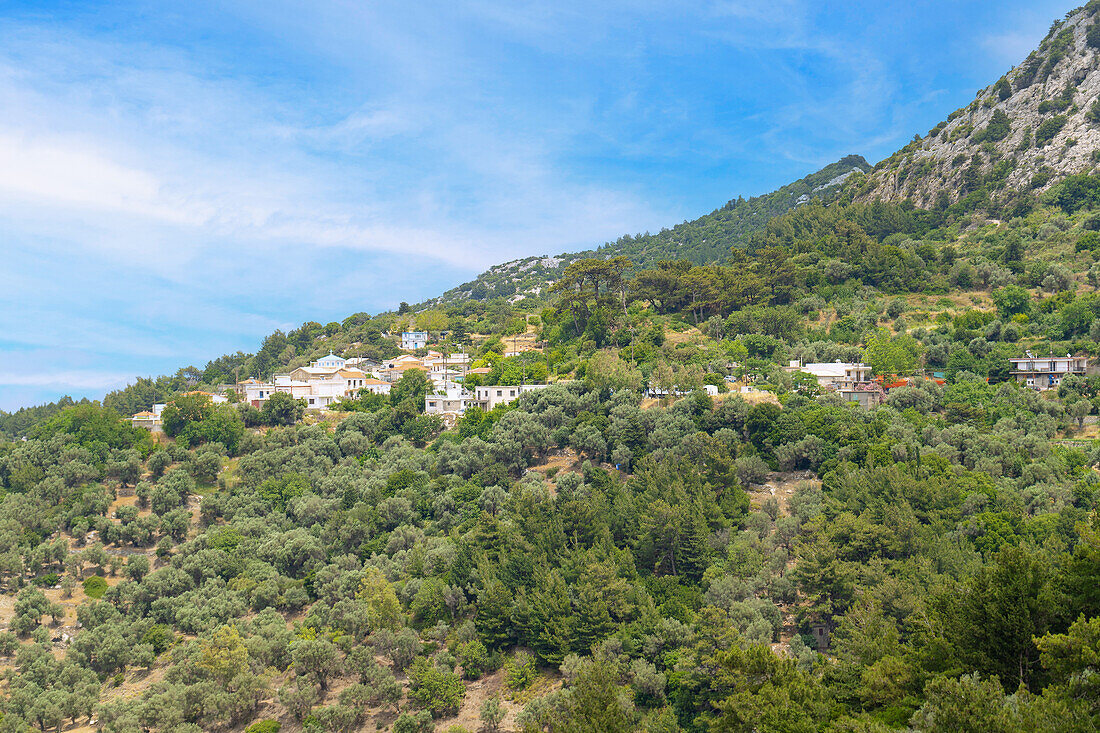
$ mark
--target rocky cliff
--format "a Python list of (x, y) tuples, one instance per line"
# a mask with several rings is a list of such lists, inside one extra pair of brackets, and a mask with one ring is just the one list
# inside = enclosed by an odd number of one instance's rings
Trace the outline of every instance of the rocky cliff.
[(957, 110), (923, 137), (917, 135), (911, 143), (881, 163), (860, 184), (855, 195), (862, 200), (897, 200), (909, 198), (920, 207), (944, 206), (968, 197), (979, 199), (987, 197), (992, 205), (1011, 208), (1013, 200), (1044, 190), (1064, 176), (1093, 169), (1100, 161), (1100, 0), (1094, 0), (1054, 23), (1040, 47), (995, 83), (979, 91), (970, 106)]

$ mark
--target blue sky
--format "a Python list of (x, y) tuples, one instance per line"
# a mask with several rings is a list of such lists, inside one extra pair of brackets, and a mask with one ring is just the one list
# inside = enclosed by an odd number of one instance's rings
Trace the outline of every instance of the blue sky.
[(254, 351), (265, 334), (309, 320), (328, 321), (429, 298), (502, 260), (571, 250), (696, 217), (737, 196), (767, 192), (851, 152), (875, 162), (934, 125), (1025, 56), (1073, 4), (1040, 0), (894, 2), (770, 0), (539, 2), (520, 0), (238, 2), (35, 2), (0, 2), (0, 410), (70, 395), (97, 397), (139, 375), (166, 373), (236, 350)]

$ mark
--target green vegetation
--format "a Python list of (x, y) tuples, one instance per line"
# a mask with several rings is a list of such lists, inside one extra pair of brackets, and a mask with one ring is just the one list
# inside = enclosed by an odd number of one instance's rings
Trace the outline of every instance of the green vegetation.
[[(238, 353), (117, 391), (100, 403), (66, 401), (0, 416), (0, 581), (13, 604), (0, 647), (9, 670), (0, 701), (2, 730), (51, 730), (95, 721), (104, 731), (280, 730), (279, 718), (297, 731), (442, 731), (459, 711), (491, 732), (512, 724), (521, 731), (674, 731), (1092, 730), (1100, 725), (1095, 668), (1100, 649), (1100, 445), (1100, 376), (1070, 376), (1041, 394), (1016, 382), (1008, 359), (1026, 354), (1100, 356), (1100, 175), (1056, 173), (1055, 164), (1023, 170), (995, 145), (1012, 135), (1012, 121), (998, 108), (977, 132), (966, 119), (993, 98), (981, 100), (868, 173), (820, 188), (863, 163), (850, 158), (766, 197), (736, 202), (694, 222), (579, 254), (502, 266), (430, 304), (271, 334), (255, 354)], [(413, 325), (432, 332), (433, 347), (467, 350), (488, 371), (467, 383), (551, 382), (489, 412), (469, 408), (451, 427), (423, 412), (428, 376), (410, 369), (385, 397), (363, 391), (324, 416), (306, 415), (302, 403), (278, 394), (263, 405), (215, 404), (204, 394), (240, 377), (267, 377), (329, 353), (380, 359), (398, 354), (395, 334)], [(796, 364), (864, 361), (891, 392), (869, 409), (845, 401)], [(918, 153), (946, 135), (967, 147), (952, 153), (951, 182), (924, 203), (875, 198), (876, 174), (924, 184), (946, 173)], [(1071, 52), (1072, 30), (1058, 23), (1035, 55), (992, 89), (1000, 101), (1049, 74)], [(1047, 147), (1073, 113), (1074, 90), (1048, 101), (1034, 141)], [(157, 441), (122, 417), (156, 402), (168, 402)], [(520, 337), (535, 350), (508, 357), (509, 340)]]
[(1036, 130), (1034, 138), (1037, 146), (1044, 146), (1050, 143), (1057, 134), (1064, 128), (1069, 119), (1064, 115), (1059, 115), (1043, 121)]

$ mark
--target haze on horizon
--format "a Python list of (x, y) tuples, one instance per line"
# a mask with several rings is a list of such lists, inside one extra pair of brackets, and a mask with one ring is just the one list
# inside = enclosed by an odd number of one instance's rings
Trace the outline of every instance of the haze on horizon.
[(1041, 1), (890, 3), (714, 0), (689, 9), (671, 1), (537, 4), (480, 0), (445, 3), (376, 2), (365, 8), (321, 0), (304, 6), (285, 2), (191, 3), (185, 10), (153, 3), (9, 2), (0, 17), (0, 253), (0, 409), (7, 410), (71, 395), (97, 397), (136, 376), (164, 373), (229, 352), (255, 350), (264, 334), (309, 320), (324, 322), (428, 298), (503, 260), (583, 249), (631, 232), (654, 230), (710, 211), (732, 197), (767, 192), (852, 152), (875, 162), (939, 121), (1020, 60), (1073, 3)]

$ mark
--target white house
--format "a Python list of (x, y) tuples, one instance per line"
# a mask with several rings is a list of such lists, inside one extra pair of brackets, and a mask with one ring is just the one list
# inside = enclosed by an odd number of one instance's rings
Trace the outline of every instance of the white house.
[(484, 410), (489, 411), (502, 404), (507, 404), (519, 397), (523, 393), (547, 388), (548, 384), (528, 384), (524, 385), (509, 385), (483, 386), (475, 387), (475, 396), (474, 403)]
[(151, 432), (161, 432), (162, 426), (160, 416), (150, 411), (142, 411), (133, 415), (131, 419), (132, 427), (145, 429)]
[(275, 374), (270, 384), (251, 379), (237, 385), (243, 390), (245, 400), (258, 408), (276, 392), (286, 393), (297, 399), (303, 399), (309, 409), (326, 409), (346, 397), (355, 397), (361, 389), (367, 388), (378, 393), (388, 393), (388, 384), (383, 391), (375, 384), (381, 380), (373, 380), (358, 368), (343, 366), (344, 360), (331, 355), (306, 367), (298, 367), (288, 374)]
[(361, 389), (364, 389), (374, 394), (384, 395), (388, 395), (392, 387), (391, 383), (371, 377), (367, 377), (363, 382)]
[(811, 375), (817, 380), (820, 386), (827, 389), (832, 388), (849, 387), (870, 382), (872, 375), (871, 367), (862, 363), (846, 363), (838, 361), (831, 363), (820, 363), (800, 364), (793, 360), (787, 370), (789, 372), (803, 372)]
[(461, 415), (474, 401), (474, 396), (460, 387), (448, 389), (441, 393), (428, 394), (425, 398), (425, 414), (438, 415), (449, 413)]
[(415, 350), (427, 347), (428, 339), (428, 332), (424, 331), (409, 331), (401, 333), (401, 348), (407, 350)]
[(463, 367), (469, 363), (470, 359), (468, 354), (462, 353), (444, 355), (430, 352), (427, 356), (420, 360), (426, 370), (432, 373)]
[[(655, 398), (662, 398), (670, 396), (686, 396), (691, 394), (693, 390), (678, 387), (674, 387), (671, 391), (665, 388), (656, 386), (651, 384), (646, 393), (648, 397)], [(708, 395), (713, 397), (719, 394), (717, 385), (705, 384), (700, 388)]]
[(350, 367), (356, 367), (366, 371), (374, 370), (381, 365), (379, 361), (364, 357), (352, 357), (345, 360), (345, 366)]
[(1011, 372), (1019, 384), (1040, 391), (1057, 388), (1065, 377), (1071, 375), (1085, 376), (1096, 372), (1095, 367), (1090, 367), (1087, 357), (1066, 355), (1062, 357), (1036, 357), (1030, 352), (1026, 352), (1025, 357), (1009, 358), (1012, 365)]

